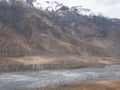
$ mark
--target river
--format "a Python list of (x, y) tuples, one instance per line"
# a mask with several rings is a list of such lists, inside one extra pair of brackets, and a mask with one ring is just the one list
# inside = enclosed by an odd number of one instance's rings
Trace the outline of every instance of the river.
[(0, 90), (15, 90), (19, 88), (32, 88), (49, 87), (56, 87), (67, 84), (79, 83), (86, 82), (102, 81), (105, 80), (120, 80), (120, 65), (110, 65), (112, 66), (108, 66), (101, 68), (82, 68), (78, 69), (64, 70), (59, 70), (47, 71), (31, 72), (22, 72), (6, 73), (0, 73)]

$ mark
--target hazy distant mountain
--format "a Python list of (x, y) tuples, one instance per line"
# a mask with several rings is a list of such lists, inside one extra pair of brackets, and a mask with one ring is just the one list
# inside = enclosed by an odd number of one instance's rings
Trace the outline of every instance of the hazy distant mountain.
[(112, 19), (106, 18), (102, 16), (97, 16), (93, 15), (89, 16), (81, 14), (81, 12), (85, 11), (86, 12), (90, 12), (90, 10), (89, 9), (85, 9), (81, 7), (74, 7), (70, 8), (61, 4), (57, 2), (44, 2), (47, 4), (43, 4), (44, 8), (43, 9), (42, 5), (36, 2), (36, 7), (33, 6), (25, 1), (21, 4), (21, 0), (15, 0), (14, 4), (11, 4), (4, 2), (7, 5), (3, 5), (1, 1), (0, 4), (0, 56), (19, 56), (30, 55), (51, 54), (73, 54), (78, 55), (99, 56), (119, 56), (120, 54), (120, 20), (118, 19)]

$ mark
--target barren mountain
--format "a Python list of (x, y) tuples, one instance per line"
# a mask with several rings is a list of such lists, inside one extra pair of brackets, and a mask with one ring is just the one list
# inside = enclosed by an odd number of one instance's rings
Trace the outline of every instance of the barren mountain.
[[(57, 56), (68, 55), (68, 57), (72, 55), (72, 56), (93, 57), (108, 57), (112, 58), (113, 61), (117, 59), (118, 60), (120, 53), (120, 20), (118, 19), (113, 19), (107, 18), (103, 16), (97, 16), (95, 15), (89, 16), (78, 13), (78, 7), (70, 8), (67, 7), (63, 5), (58, 9), (54, 11), (54, 10), (50, 11), (48, 10), (38, 9), (31, 4), (24, 1), (15, 0), (11, 3), (10, 3), (12, 0), (8, 2), (0, 2), (0, 56), (4, 58), (4, 57), (29, 56), (50, 56), (54, 55)], [(84, 9), (88, 11), (90, 10), (86, 9)]]

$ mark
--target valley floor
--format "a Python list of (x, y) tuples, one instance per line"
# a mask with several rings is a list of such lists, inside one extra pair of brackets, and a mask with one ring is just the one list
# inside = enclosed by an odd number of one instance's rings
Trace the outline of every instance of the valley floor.
[(37, 56), (21, 57), (9, 57), (11, 58), (7, 57), (8, 58), (1, 57), (0, 60), (0, 72), (7, 72), (24, 71), (34, 71), (47, 70), (51, 69), (49, 70), (58, 69), (70, 69), (86, 67), (102, 67), (107, 65), (116, 64), (120, 64), (120, 60), (118, 59), (117, 59), (110, 57), (97, 57), (83, 56), (85, 57), (74, 55), (48, 55), (46, 56)]

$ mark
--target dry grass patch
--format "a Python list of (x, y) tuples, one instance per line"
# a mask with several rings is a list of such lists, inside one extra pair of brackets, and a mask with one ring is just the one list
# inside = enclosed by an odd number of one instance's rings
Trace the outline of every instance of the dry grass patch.
[(1, 66), (20, 65), (18, 64), (22, 65), (26, 65), (24, 66), (31, 65), (53, 65), (66, 68), (66, 69), (69, 68), (73, 68), (88, 67), (100, 67), (106, 65), (114, 64), (116, 63), (120, 63), (120, 62), (117, 61), (120, 61), (113, 58), (107, 57), (96, 57), (84, 56), (84, 57), (76, 55), (62, 55), (56, 56), (58, 55), (49, 56), (49, 55), (47, 56), (36, 56), (22, 57), (18, 57), (10, 58), (12, 57), (8, 58), (10, 57), (4, 58), (0, 58), (0, 66), (3, 65)]

